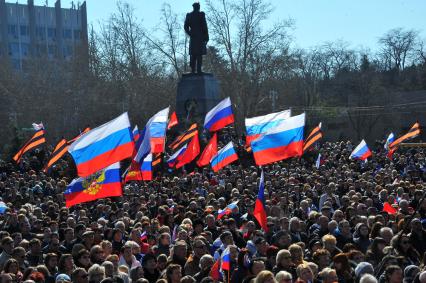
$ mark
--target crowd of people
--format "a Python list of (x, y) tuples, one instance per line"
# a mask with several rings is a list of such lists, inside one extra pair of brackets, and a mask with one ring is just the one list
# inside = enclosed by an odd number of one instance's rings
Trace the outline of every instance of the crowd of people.
[[(240, 161), (228, 166), (215, 175), (209, 168), (195, 168), (193, 172), (156, 172), (155, 180), (148, 182), (132, 182), (123, 186), (123, 197), (103, 199), (66, 208), (63, 193), (72, 177), (66, 161), (61, 161), (52, 174), (45, 174), (42, 170), (43, 154), (27, 154), (20, 165), (0, 160), (0, 196), (6, 207), (0, 217), (0, 282), (73, 282), (77, 283), (122, 282), (186, 282), (237, 282), (322, 283), (426, 282), (426, 205), (425, 190), (426, 173), (425, 150), (421, 148), (399, 149), (391, 161), (387, 158), (382, 145), (378, 144), (373, 157), (366, 162), (348, 159), (354, 145), (350, 142), (325, 142), (320, 149), (323, 161), (319, 168), (315, 167), (316, 151), (299, 159), (295, 158), (264, 167), (267, 220), (267, 232), (262, 229), (252, 214), (259, 186), (260, 169)], [(216, 269), (225, 251), (230, 253), (230, 269)], [(231, 213), (218, 219), (218, 211), (235, 201), (239, 202)], [(394, 211), (384, 209), (387, 203)]]

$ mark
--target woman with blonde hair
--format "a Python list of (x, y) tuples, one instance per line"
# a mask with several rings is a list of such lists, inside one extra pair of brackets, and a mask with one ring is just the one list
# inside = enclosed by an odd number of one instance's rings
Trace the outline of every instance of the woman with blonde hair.
[(274, 275), (272, 272), (265, 270), (258, 273), (258, 275), (256, 277), (254, 282), (257, 283), (277, 283), (277, 282), (274, 277)]

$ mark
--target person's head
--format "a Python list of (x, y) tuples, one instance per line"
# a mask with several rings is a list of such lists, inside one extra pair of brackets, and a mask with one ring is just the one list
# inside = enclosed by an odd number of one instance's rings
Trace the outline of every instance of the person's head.
[(287, 268), (292, 265), (292, 258), (291, 253), (287, 250), (283, 249), (278, 252), (276, 258), (276, 264), (277, 266)]
[(330, 262), (330, 256), (331, 256), (329, 251), (325, 249), (318, 249), (313, 255), (313, 260), (319, 267), (319, 269), (321, 269), (328, 266)]
[(58, 258), (57, 254), (53, 253), (49, 253), (47, 254), (46, 255), (44, 261), (45, 264), (48, 269), (51, 270), (57, 267), (58, 263)]
[(324, 268), (319, 274), (319, 278), (320, 277), (323, 283), (330, 283), (337, 282), (338, 280), (337, 274), (335, 269), (330, 268), (326, 267), (328, 268)]
[(182, 275), (181, 270), (181, 266), (176, 264), (170, 264), (167, 268), (165, 273), (167, 281), (171, 283), (179, 283), (181, 279)]
[(289, 249), (288, 249), (292, 257), (292, 259), (295, 264), (302, 263), (303, 261), (303, 251), (300, 245), (296, 244), (293, 244), (289, 246)]
[(389, 245), (394, 235), (394, 234), (391, 228), (387, 227), (382, 227), (384, 228), (381, 228), (379, 233), (380, 237), (384, 239), (387, 245)]
[(326, 234), (328, 235), (323, 236), (322, 239), (323, 244), (323, 248), (327, 250), (331, 253), (335, 250), (337, 241), (336, 242), (336, 238), (332, 235)]
[(401, 268), (399, 266), (395, 265), (390, 265), (386, 267), (384, 274), (385, 276), (386, 282), (393, 283), (401, 283), (403, 279), (403, 272)]
[(265, 270), (260, 272), (259, 272), (256, 277), (254, 282), (257, 283), (275, 283), (277, 282), (274, 277), (274, 274), (270, 271)]
[(101, 264), (102, 266), (103, 267), (104, 267), (105, 272), (105, 276), (107, 277), (111, 277), (113, 276), (115, 272), (113, 271), (115, 271), (114, 264), (110, 261), (105, 261)]
[(195, 240), (193, 245), (194, 255), (195, 257), (200, 258), (207, 253), (207, 248), (205, 242), (199, 239)]
[(1, 245), (4, 251), (9, 254), (11, 255), (14, 248), (14, 242), (12, 238), (8, 236), (6, 237), (4, 237), (1, 241)]
[(378, 280), (373, 275), (369, 274), (366, 274), (362, 276), (359, 282), (360, 283), (378, 283)]
[(5, 263), (3, 267), (3, 272), (6, 273), (17, 274), (19, 270), (19, 265), (16, 259), (10, 258)]
[(253, 258), (251, 264), (250, 263), (249, 269), (252, 275), (257, 276), (261, 271), (265, 270), (265, 264), (263, 259), (261, 258)]
[(276, 274), (275, 278), (278, 283), (291, 283), (293, 279), (291, 273), (290, 273), (286, 271), (280, 271)]
[(174, 246), (173, 249), (173, 255), (177, 257), (182, 259), (186, 257), (187, 253), (187, 246), (186, 242), (182, 241), (177, 241)]
[(59, 271), (66, 272), (70, 272), (74, 267), (74, 262), (73, 258), (71, 254), (62, 254), (60, 258), (58, 263), (58, 267)]
[(72, 272), (71, 277), (73, 283), (88, 283), (88, 274), (84, 268), (77, 268)]
[(105, 277), (105, 268), (97, 264), (93, 264), (88, 270), (88, 273), (89, 281), (95, 283), (100, 283)]
[(71, 283), (71, 279), (68, 275), (63, 273), (64, 274), (61, 274), (57, 275), (55, 279), (55, 283)]
[(78, 251), (78, 253), (76, 259), (76, 265), (80, 266), (81, 267), (87, 268), (89, 267), (91, 263), (90, 258), (90, 252), (85, 249)]
[(193, 10), (196, 11), (200, 11), (200, 3), (199, 2), (195, 2), (191, 5), (193, 6)]
[(211, 255), (207, 254), (204, 254), (200, 259), (199, 266), (201, 270), (207, 270), (211, 269), (211, 268), (214, 264), (214, 259)]
[(307, 264), (301, 264), (297, 266), (296, 271), (297, 275), (299, 279), (304, 281), (305, 282), (312, 282), (313, 278), (313, 274), (311, 269), (310, 268)]
[(365, 274), (374, 274), (374, 269), (373, 265), (367, 262), (361, 262), (356, 266), (355, 270), (355, 274), (356, 278), (360, 278)]
[(130, 269), (130, 280), (131, 278), (132, 282), (136, 282), (139, 278), (143, 278), (144, 274), (144, 271), (142, 266), (138, 266)]
[(157, 259), (154, 255), (150, 254), (146, 254), (143, 259), (142, 263), (144, 268), (145, 268), (151, 272), (157, 267)]

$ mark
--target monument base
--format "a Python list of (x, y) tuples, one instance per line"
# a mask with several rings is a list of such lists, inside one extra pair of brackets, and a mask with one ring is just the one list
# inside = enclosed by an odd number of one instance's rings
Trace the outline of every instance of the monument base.
[(211, 73), (204, 73), (196, 74), (190, 73), (188, 74), (183, 74), (181, 79), (178, 84), (176, 102), (176, 112), (180, 125), (185, 127), (190, 124), (197, 122), (202, 127), (206, 113), (221, 101), (219, 93), (219, 82)]

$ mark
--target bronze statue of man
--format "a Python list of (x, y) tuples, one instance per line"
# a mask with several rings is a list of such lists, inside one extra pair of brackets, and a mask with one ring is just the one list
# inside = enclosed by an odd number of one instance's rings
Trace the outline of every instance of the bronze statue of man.
[(195, 74), (195, 68), (197, 68), (197, 73), (202, 73), (202, 55), (206, 55), (206, 46), (209, 39), (207, 24), (205, 16), (205, 13), (200, 11), (200, 4), (196, 1), (193, 5), (193, 11), (187, 14), (184, 25), (185, 32), (190, 36), (190, 40), (189, 49), (191, 72)]

